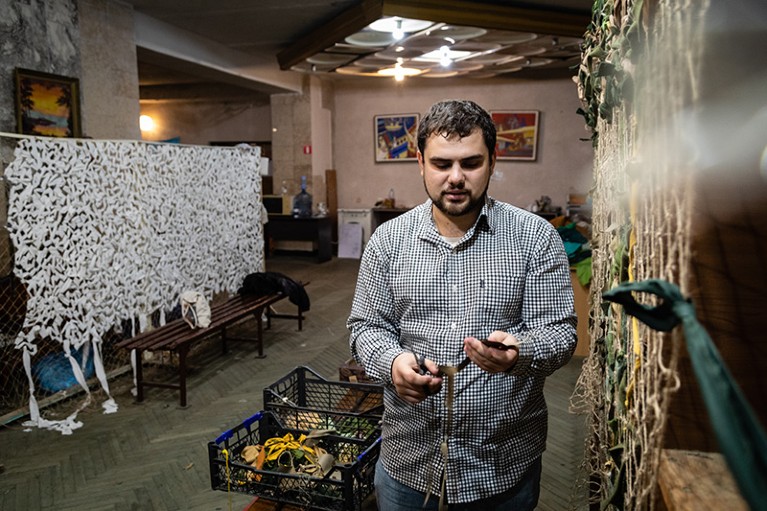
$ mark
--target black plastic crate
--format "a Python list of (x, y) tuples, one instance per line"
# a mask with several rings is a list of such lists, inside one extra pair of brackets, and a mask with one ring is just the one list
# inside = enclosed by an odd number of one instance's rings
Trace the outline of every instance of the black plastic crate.
[(317, 510), (334, 511), (361, 511), (363, 501), (373, 492), (375, 467), (380, 451), (380, 431), (363, 439), (332, 435), (322, 438), (320, 445), (335, 457), (335, 463), (330, 472), (323, 477), (285, 473), (272, 470), (259, 470), (245, 462), (240, 455), (246, 446), (262, 444), (271, 438), (291, 433), (296, 437), (307, 432), (284, 427), (270, 411), (261, 411), (234, 428), (224, 433), (208, 445), (212, 489), (250, 494), (268, 500)]
[(383, 386), (379, 384), (327, 380), (308, 367), (298, 366), (287, 375), (263, 390), (264, 408), (274, 413), (285, 426), (301, 430), (322, 429), (335, 429), (345, 435), (358, 424), (361, 428), (357, 436), (364, 437), (371, 433), (366, 429), (371, 420), (380, 422), (383, 414)]

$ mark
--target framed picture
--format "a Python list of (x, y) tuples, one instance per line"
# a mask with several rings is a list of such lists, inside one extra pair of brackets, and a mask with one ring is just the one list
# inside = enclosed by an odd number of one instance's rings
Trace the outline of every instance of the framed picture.
[(79, 79), (71, 78), (18, 68), (15, 71), (17, 127), (18, 132), (23, 134), (59, 137), (81, 137), (81, 132), (79, 101)]
[(497, 156), (499, 160), (518, 160), (535, 161), (537, 156), (537, 146), (539, 111), (492, 111), (490, 113), (497, 130)]
[(417, 142), (417, 130), (419, 114), (394, 114), (392, 115), (376, 115), (374, 120), (375, 140), (375, 162), (399, 162), (416, 160)]

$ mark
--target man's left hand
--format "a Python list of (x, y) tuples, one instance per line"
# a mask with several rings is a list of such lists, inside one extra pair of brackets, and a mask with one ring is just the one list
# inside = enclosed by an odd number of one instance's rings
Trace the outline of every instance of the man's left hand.
[(471, 359), (475, 364), (485, 371), (491, 373), (498, 373), (508, 371), (516, 364), (519, 352), (518, 348), (519, 340), (512, 335), (501, 331), (494, 331), (488, 336), (488, 340), (498, 342), (510, 347), (505, 350), (487, 346), (475, 337), (468, 337), (464, 339), (464, 351)]

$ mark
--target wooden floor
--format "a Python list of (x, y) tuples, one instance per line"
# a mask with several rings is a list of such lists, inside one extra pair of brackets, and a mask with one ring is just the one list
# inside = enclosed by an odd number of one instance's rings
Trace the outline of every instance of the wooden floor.
[[(229, 354), (221, 356), (216, 340), (190, 358), (189, 406), (180, 409), (176, 391), (149, 388), (144, 403), (135, 403), (130, 393), (131, 381), (127, 375), (111, 382), (112, 392), (120, 407), (116, 414), (102, 415), (100, 405), (104, 395), (96, 395), (95, 403), (78, 415), (85, 425), (70, 436), (36, 429), (26, 431), (19, 422), (5, 426), (0, 432), (0, 510), (243, 510), (254, 500), (248, 495), (211, 490), (207, 454), (207, 443), (262, 408), (262, 390), (298, 365), (307, 365), (324, 376), (337, 380), (339, 366), (348, 356), (348, 333), (345, 327), (356, 280), (358, 260), (337, 259), (321, 264), (306, 256), (282, 255), (267, 259), (267, 270), (282, 272), (296, 280), (312, 281), (307, 290), (313, 304), (300, 333), (295, 321), (275, 320), (265, 336), (265, 359), (255, 359), (255, 350), (243, 343), (232, 343)], [(547, 380), (546, 396), (550, 412), (548, 449), (544, 456), (540, 510), (586, 509), (584, 491), (575, 491), (583, 451), (584, 419), (567, 413), (567, 404), (583, 361), (575, 359)], [(71, 400), (66, 405), (42, 411), (47, 418), (71, 412), (73, 405)], [(289, 303), (283, 300), (277, 308), (290, 313)], [(242, 330), (254, 328), (253, 321), (241, 325)]]

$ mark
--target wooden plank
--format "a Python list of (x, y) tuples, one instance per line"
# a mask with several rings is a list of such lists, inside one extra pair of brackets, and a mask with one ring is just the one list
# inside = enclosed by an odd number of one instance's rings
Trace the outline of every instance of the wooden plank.
[(705, 452), (664, 449), (661, 454), (658, 476), (659, 485), (666, 508), (670, 511), (696, 511), (704, 509), (718, 509), (730, 511), (748, 511), (748, 506), (740, 495), (735, 482), (721, 454)]
[(332, 242), (338, 242), (338, 209), (337, 186), (337, 179), (336, 170), (330, 169), (326, 169), (325, 173), (326, 189), (326, 202), (328, 210), (328, 215), (333, 221), (331, 229), (332, 233)]
[(165, 348), (174, 349), (181, 343), (199, 339), (214, 334), (219, 329), (277, 301), (288, 296), (281, 293), (260, 297), (253, 299), (246, 299), (236, 296), (218, 306), (211, 308), (211, 323), (209, 327), (202, 329), (193, 329), (182, 319), (173, 320), (165, 325), (122, 341), (116, 344), (117, 348), (151, 350), (156, 350)]

